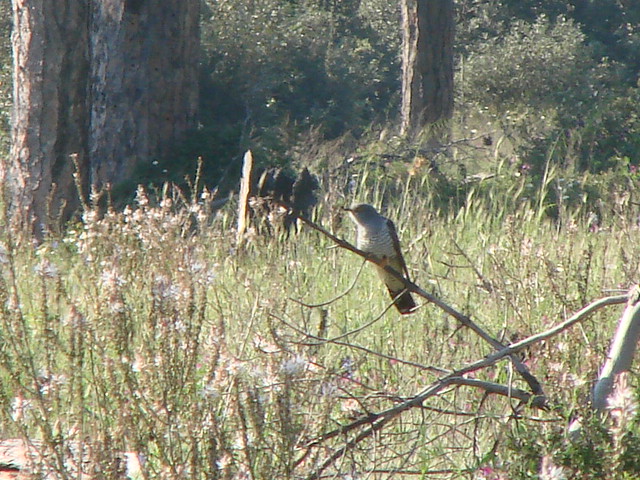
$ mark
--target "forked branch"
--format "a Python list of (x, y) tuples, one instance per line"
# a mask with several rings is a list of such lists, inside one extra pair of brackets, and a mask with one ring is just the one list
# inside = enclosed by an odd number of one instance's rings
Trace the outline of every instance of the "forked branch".
[(539, 408), (546, 408), (546, 398), (542, 395), (531, 395), (526, 392), (502, 385), (470, 379), (463, 376), (469, 373), (495, 364), (506, 357), (509, 357), (530, 346), (557, 335), (586, 318), (598, 310), (606, 306), (625, 303), (628, 298), (627, 294), (600, 299), (590, 304), (574, 314), (569, 319), (543, 332), (533, 335), (500, 350), (482, 359), (478, 360), (439, 379), (409, 399), (381, 412), (369, 414), (337, 429), (328, 432), (310, 442), (305, 445), (306, 451), (295, 464), (301, 463), (307, 456), (311, 448), (331, 438), (346, 435), (361, 427), (367, 426), (330, 455), (308, 476), (306, 480), (314, 480), (319, 478), (325, 470), (357, 444), (382, 429), (385, 425), (405, 411), (421, 406), (425, 400), (436, 395), (445, 388), (452, 385), (465, 385), (481, 388), (490, 393), (505, 394)]
[[(425, 291), (389, 266), (384, 264), (379, 260), (329, 232), (311, 220), (295, 212), (291, 212), (308, 226), (329, 238), (338, 246), (354, 253), (384, 269), (404, 283), (406, 289), (432, 303), (473, 331), (497, 351), (460, 369), (444, 376), (410, 398), (381, 412), (372, 412), (348, 424), (328, 432), (309, 442), (303, 447), (304, 451), (294, 465), (299, 465), (306, 459), (312, 450), (332, 438), (351, 435), (342, 446), (331, 453), (307, 476), (307, 480), (314, 480), (320, 478), (324, 471), (351, 449), (380, 430), (391, 421), (407, 410), (422, 406), (425, 400), (438, 394), (449, 385), (465, 385), (483, 389), (489, 393), (508, 395), (537, 408), (547, 408), (547, 401), (539, 382), (516, 356), (518, 352), (530, 346), (559, 334), (603, 307), (610, 305), (626, 303), (628, 296), (623, 295), (608, 297), (598, 300), (585, 307), (563, 322), (543, 332), (531, 336), (516, 343), (506, 346), (490, 335), (468, 317), (436, 297)], [(465, 374), (493, 365), (507, 356), (532, 390), (532, 394), (512, 387), (465, 378)]]
[[(386, 270), (389, 273), (405, 284), (406, 289), (432, 303), (454, 318), (463, 325), (469, 328), (481, 338), (491, 345), (495, 350), (500, 350), (506, 348), (503, 344), (493, 337), (478, 325), (468, 316), (463, 314), (433, 295), (425, 291), (416, 284), (405, 277), (390, 266), (373, 256), (357, 248), (348, 242), (336, 236), (303, 215), (293, 211), (292, 213), (299, 219), (308, 226), (326, 236), (338, 246), (354, 253)], [(527, 367), (517, 357), (510, 357), (517, 371), (527, 383), (534, 395), (544, 395), (540, 382), (532, 375)], [(284, 209), (289, 207), (283, 204)]]

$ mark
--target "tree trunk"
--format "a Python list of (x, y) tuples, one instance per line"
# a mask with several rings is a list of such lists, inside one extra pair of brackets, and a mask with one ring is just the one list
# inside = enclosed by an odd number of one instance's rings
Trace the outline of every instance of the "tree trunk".
[(14, 101), (11, 156), (8, 163), (0, 167), (0, 179), (6, 187), (14, 221), (21, 226), (30, 226), (39, 234), (39, 224), (50, 224), (52, 219), (66, 219), (80, 203), (73, 179), (74, 166), (69, 156), (76, 155), (84, 195), (90, 185), (102, 186), (124, 181), (140, 162), (149, 162), (163, 155), (169, 145), (177, 141), (195, 124), (197, 107), (197, 68), (199, 56), (199, 0), (13, 0), (14, 32), (12, 39), (14, 54)]
[(148, 162), (160, 157), (167, 148), (195, 124), (197, 110), (199, 42), (199, 2), (192, 0), (95, 0), (91, 24), (91, 46), (92, 54), (91, 77), (92, 106), (91, 114), (90, 151), (93, 183), (99, 185), (121, 182), (126, 179), (141, 162)]
[(401, 134), (412, 135), (419, 133), (426, 126), (450, 118), (453, 111), (453, 59), (454, 13), (452, 0), (402, 0), (402, 18), (403, 40), (402, 63), (403, 68), (402, 83), (402, 119)]
[(88, 111), (86, 91), (86, 76), (88, 69), (88, 53), (87, 30), (79, 27), (86, 25), (88, 9), (84, 1), (12, 0), (14, 27), (12, 38), (14, 57), (12, 143), (9, 163), (0, 167), (2, 180), (6, 187), (14, 222), (20, 227), (31, 227), (41, 234), (41, 226), (60, 216), (67, 217), (79, 204), (73, 178), (74, 167), (68, 156), (75, 152), (81, 169), (86, 167)]

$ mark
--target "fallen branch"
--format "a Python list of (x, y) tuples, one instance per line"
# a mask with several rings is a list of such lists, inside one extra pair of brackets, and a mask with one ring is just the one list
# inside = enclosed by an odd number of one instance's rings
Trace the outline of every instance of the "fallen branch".
[(305, 445), (307, 451), (295, 462), (296, 466), (307, 457), (312, 448), (331, 438), (346, 435), (357, 428), (368, 425), (368, 427), (355, 435), (341, 447), (330, 455), (308, 476), (306, 480), (316, 480), (320, 478), (323, 471), (341, 457), (351, 448), (380, 430), (389, 422), (407, 410), (421, 406), (425, 400), (436, 395), (445, 388), (452, 385), (466, 385), (482, 388), (491, 393), (505, 394), (511, 392), (510, 396), (527, 402), (531, 405), (540, 408), (546, 408), (546, 398), (542, 395), (533, 395), (517, 389), (512, 389), (507, 386), (465, 378), (465, 374), (493, 365), (504, 358), (509, 357), (534, 344), (545, 340), (561, 333), (605, 306), (624, 303), (627, 299), (626, 295), (602, 298), (592, 303), (577, 312), (565, 321), (543, 332), (526, 338), (451, 373), (433, 383), (406, 401), (378, 413), (371, 413), (348, 424), (340, 427), (324, 434)]

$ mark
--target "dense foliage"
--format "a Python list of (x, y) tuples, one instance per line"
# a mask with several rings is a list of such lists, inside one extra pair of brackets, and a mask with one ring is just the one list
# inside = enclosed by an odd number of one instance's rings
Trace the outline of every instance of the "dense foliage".
[[(206, 0), (203, 5), (202, 38), (201, 127), (157, 165), (149, 165), (134, 182), (182, 181), (183, 176), (194, 172), (197, 158), (202, 155), (205, 180), (211, 185), (235, 174), (227, 168), (249, 147), (264, 164), (287, 164), (293, 161), (312, 164), (323, 143), (347, 137), (357, 140), (348, 147), (366, 149), (372, 140), (371, 132), (395, 132), (399, 110), (400, 88), (400, 47), (399, 8), (397, 0)], [(573, 172), (598, 172), (638, 165), (640, 129), (638, 78), (640, 65), (640, 5), (636, 2), (569, 0), (542, 2), (535, 0), (456, 1), (456, 114), (454, 121), (463, 137), (464, 127), (473, 124), (476, 130), (491, 130), (494, 137), (505, 135), (516, 152), (514, 168), (526, 168), (540, 181), (547, 161)], [(2, 62), (2, 132), (6, 139), (8, 127), (9, 61)], [(9, 2), (3, 2), (1, 54), (6, 61), (9, 54)], [(389, 145), (386, 152), (406, 159), (406, 150)], [(464, 165), (464, 174), (474, 170), (474, 165)], [(346, 157), (354, 152), (332, 151)], [(476, 170), (486, 169), (486, 165), (475, 165)], [(455, 184), (464, 178), (450, 178)]]
[[(463, 122), (477, 107), (492, 113), (486, 119), (514, 138), (524, 163), (541, 172), (545, 158), (550, 151), (559, 165), (598, 172), (627, 163), (637, 164), (639, 136), (637, 90), (640, 6), (616, 2), (558, 1), (457, 1), (457, 122)], [(215, 130), (221, 125), (235, 124), (239, 150), (251, 146), (262, 152), (267, 162), (292, 158), (293, 146), (310, 140), (305, 133), (312, 128), (321, 141), (348, 133), (367, 141), (363, 133), (396, 124), (399, 103), (400, 47), (398, 4), (395, 0), (305, 1), (262, 0), (249, 2), (225, 1), (209, 2), (203, 25), (206, 48), (203, 92), (203, 124)], [(540, 123), (533, 112), (542, 112), (546, 121)], [(559, 143), (558, 137), (571, 137)]]

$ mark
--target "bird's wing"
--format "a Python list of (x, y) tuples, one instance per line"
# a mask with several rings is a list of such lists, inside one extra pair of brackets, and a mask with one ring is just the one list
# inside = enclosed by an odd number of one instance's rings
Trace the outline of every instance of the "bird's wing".
[(396, 229), (394, 224), (391, 220), (387, 219), (387, 224), (392, 241), (394, 250), (399, 263), (401, 267), (401, 271), (399, 271), (407, 280), (411, 280), (409, 274), (400, 246), (400, 244)]

